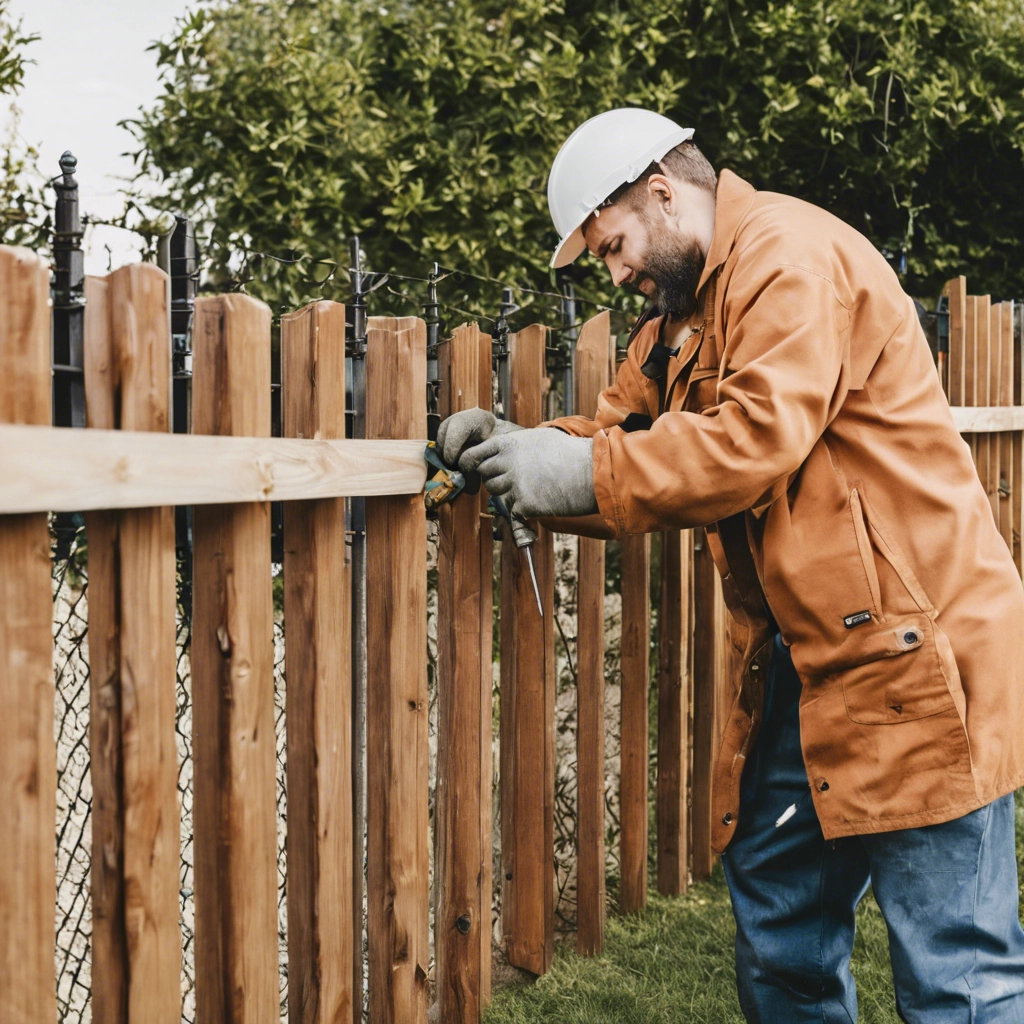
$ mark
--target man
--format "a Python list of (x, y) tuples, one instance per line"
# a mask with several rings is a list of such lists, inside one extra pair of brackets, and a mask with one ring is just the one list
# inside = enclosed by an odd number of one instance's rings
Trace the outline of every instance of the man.
[(849, 968), (856, 905), (869, 883), (887, 922), (899, 1013), (907, 1022), (1024, 1023), (1024, 936), (1018, 919), (1013, 790), (1024, 783), (1024, 592), (964, 442), (957, 433), (910, 299), (879, 253), (857, 231), (816, 207), (782, 195), (757, 191), (727, 170), (718, 179), (685, 130), (651, 111), (616, 109), (584, 123), (563, 145), (549, 175), (549, 206), (561, 239), (552, 265), (566, 265), (587, 249), (605, 262), (615, 283), (636, 285), (659, 313), (638, 328), (614, 386), (602, 395), (595, 420), (574, 416), (526, 431), (474, 409), (441, 425), (444, 456), (481, 476), (522, 517), (581, 517), (577, 528), (607, 535), (704, 526), (722, 579), (743, 661), (715, 770), (712, 826), (734, 903), (739, 1000), (749, 1022), (856, 1022), (856, 994)]

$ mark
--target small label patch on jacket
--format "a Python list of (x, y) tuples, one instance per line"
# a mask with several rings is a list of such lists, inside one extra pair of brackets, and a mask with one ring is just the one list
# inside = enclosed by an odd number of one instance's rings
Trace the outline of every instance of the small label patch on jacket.
[(844, 617), (844, 625), (848, 630), (860, 625), (871, 621), (872, 616), (870, 611), (864, 610)]

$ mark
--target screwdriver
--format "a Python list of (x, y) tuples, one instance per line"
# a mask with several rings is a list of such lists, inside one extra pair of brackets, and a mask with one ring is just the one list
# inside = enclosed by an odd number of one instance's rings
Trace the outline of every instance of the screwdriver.
[(528, 565), (539, 612), (543, 619), (543, 608), (533, 561), (531, 547), (536, 538), (536, 534), (527, 526), (525, 520), (518, 516), (513, 516), (500, 496), (491, 495), (488, 500), (488, 506), (493, 515), (502, 517), (508, 525), (517, 548), (524, 552)]

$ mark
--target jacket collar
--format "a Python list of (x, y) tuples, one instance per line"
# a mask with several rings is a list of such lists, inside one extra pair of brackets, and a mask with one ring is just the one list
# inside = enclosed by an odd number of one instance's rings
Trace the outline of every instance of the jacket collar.
[(732, 249), (738, 229), (753, 201), (756, 191), (751, 185), (729, 170), (723, 170), (720, 174), (717, 187), (714, 233), (697, 290), (698, 295), (714, 271), (725, 262)]

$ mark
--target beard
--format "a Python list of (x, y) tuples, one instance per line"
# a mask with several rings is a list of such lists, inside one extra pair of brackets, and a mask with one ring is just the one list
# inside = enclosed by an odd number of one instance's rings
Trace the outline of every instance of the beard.
[(674, 320), (686, 320), (695, 313), (697, 306), (697, 288), (706, 260), (706, 255), (695, 239), (683, 240), (663, 237), (652, 239), (648, 234), (648, 245), (636, 282), (637, 287), (645, 277), (654, 282), (655, 290), (650, 299), (652, 310), (655, 314), (665, 315)]

